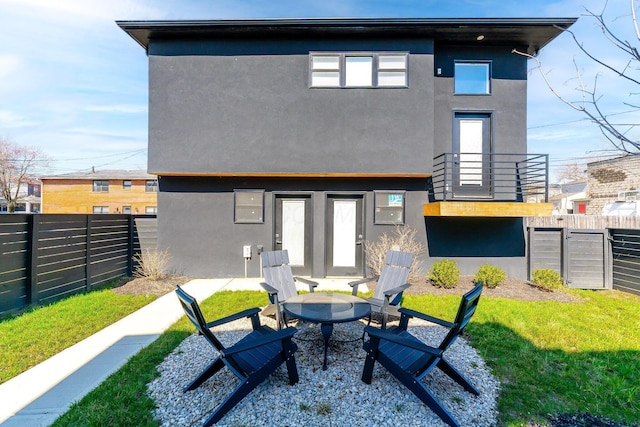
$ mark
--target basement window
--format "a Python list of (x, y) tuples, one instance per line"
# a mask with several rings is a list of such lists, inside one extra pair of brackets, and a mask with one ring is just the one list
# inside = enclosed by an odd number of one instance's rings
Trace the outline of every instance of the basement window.
[(264, 190), (234, 190), (234, 223), (264, 223)]
[(405, 191), (375, 191), (374, 194), (375, 198), (374, 202), (375, 206), (374, 223), (380, 225), (389, 225), (404, 224)]

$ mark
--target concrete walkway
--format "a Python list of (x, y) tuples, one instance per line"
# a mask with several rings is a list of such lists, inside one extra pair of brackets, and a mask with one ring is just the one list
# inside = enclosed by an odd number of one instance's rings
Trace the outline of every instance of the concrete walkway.
[[(0, 422), (2, 427), (48, 426), (68, 410), (71, 404), (79, 400), (127, 362), (133, 356), (156, 339), (183, 315), (183, 311), (172, 291), (137, 311), (10, 380), (0, 386)], [(185, 290), (200, 301), (221, 290), (263, 290), (259, 286), (260, 278), (244, 279), (195, 279), (184, 285)], [(347, 284), (351, 279), (318, 279), (320, 291), (335, 290), (350, 290)]]

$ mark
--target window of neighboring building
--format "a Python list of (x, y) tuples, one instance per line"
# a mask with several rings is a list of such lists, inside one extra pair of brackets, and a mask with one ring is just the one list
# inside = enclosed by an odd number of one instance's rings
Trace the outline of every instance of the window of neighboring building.
[(491, 62), (469, 62), (457, 61), (454, 66), (454, 94), (484, 95), (491, 93)]
[(157, 192), (158, 190), (158, 181), (156, 180), (146, 180), (145, 187), (145, 191), (148, 192)]
[(123, 190), (131, 190), (132, 185), (132, 181), (130, 180), (123, 180)]
[(374, 224), (404, 224), (404, 217), (405, 195), (404, 191), (375, 191), (375, 205)]
[(583, 203), (578, 203), (577, 206), (578, 207), (577, 212), (579, 214), (586, 214), (586, 202), (581, 202)]
[(157, 214), (157, 207), (155, 206), (149, 206), (145, 207), (145, 214), (153, 214), (153, 215)]
[(132, 209), (131, 206), (123, 206), (122, 209), (122, 213), (125, 214), (130, 214), (132, 213)]
[(109, 213), (109, 209), (108, 206), (93, 206), (93, 213), (96, 214), (107, 214)]
[(310, 86), (316, 88), (398, 88), (407, 87), (407, 77), (408, 53), (369, 53), (359, 52), (357, 53), (310, 53)]
[(109, 190), (109, 181), (107, 180), (94, 180), (93, 183), (93, 192), (108, 192)]
[(234, 190), (234, 223), (263, 223), (264, 203), (264, 190)]

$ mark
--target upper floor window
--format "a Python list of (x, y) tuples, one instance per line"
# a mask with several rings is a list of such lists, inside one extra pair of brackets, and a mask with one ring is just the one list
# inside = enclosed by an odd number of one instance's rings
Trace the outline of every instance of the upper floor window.
[(145, 191), (148, 192), (157, 192), (158, 190), (158, 181), (156, 180), (146, 180), (145, 185)]
[(132, 185), (132, 181), (130, 180), (123, 180), (123, 190), (131, 190)]
[(94, 180), (93, 183), (93, 192), (108, 192), (109, 190), (109, 181), (107, 180)]
[(376, 88), (380, 87), (391, 88), (407, 88), (408, 54), (404, 53), (310, 53), (310, 86), (318, 88), (324, 87), (335, 88)]
[(466, 62), (460, 61), (455, 63), (454, 68), (454, 93), (459, 94), (482, 95), (491, 93), (491, 66), (490, 62)]

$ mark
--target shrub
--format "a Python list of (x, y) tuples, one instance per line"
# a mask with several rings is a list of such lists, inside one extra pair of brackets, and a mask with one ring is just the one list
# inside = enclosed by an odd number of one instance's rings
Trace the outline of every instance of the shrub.
[(479, 270), (475, 273), (474, 280), (477, 283), (481, 283), (485, 286), (489, 288), (495, 288), (505, 280), (506, 274), (504, 270), (496, 266), (485, 264), (478, 269)]
[(416, 240), (416, 236), (417, 230), (409, 226), (402, 226), (396, 225), (393, 232), (390, 236), (386, 233), (382, 234), (376, 242), (364, 241), (364, 248), (367, 265), (373, 275), (380, 275), (382, 271), (387, 251), (392, 250), (414, 253), (414, 258), (410, 270), (408, 281), (410, 283), (421, 277), (422, 263), (419, 257), (426, 252), (426, 248), (424, 244)]
[(157, 249), (147, 249), (141, 253), (134, 255), (133, 259), (136, 264), (136, 266), (133, 273), (134, 277), (142, 277), (154, 280), (162, 279), (165, 275), (167, 266), (170, 260), (170, 256), (167, 250), (161, 251)]
[(434, 285), (438, 287), (453, 288), (457, 286), (460, 275), (460, 271), (457, 267), (457, 262), (444, 259), (433, 264), (429, 273), (429, 277)]
[(533, 283), (543, 289), (551, 291), (563, 288), (563, 280), (559, 273), (554, 270), (550, 269), (537, 269), (532, 272)]

